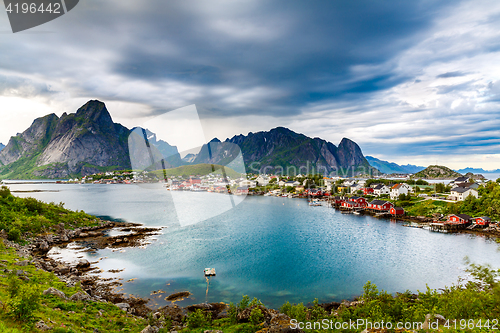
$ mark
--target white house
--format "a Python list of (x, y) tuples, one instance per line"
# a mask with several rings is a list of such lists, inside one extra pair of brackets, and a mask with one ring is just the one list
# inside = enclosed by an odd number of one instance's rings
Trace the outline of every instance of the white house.
[(471, 188), (457, 187), (451, 190), (451, 194), (450, 196), (452, 200), (461, 201), (466, 200), (464, 199), (470, 195), (472, 195), (476, 198), (478, 198), (478, 191), (474, 189)]
[(412, 188), (407, 184), (405, 183), (401, 183), (395, 185), (391, 188), (390, 197), (392, 200), (396, 200), (402, 194), (408, 195), (407, 194), (412, 192)]
[(350, 187), (350, 193), (352, 194), (356, 194), (358, 190), (362, 190), (363, 187), (361, 185), (357, 184), (356, 184)]
[(383, 184), (377, 184), (377, 185), (373, 187), (374, 191), (374, 195), (377, 196), (383, 195), (386, 194), (390, 194), (390, 188), (387, 186)]
[(239, 185), (240, 187), (255, 188), (257, 185), (255, 181), (251, 180), (244, 180), (239, 183)]
[(260, 175), (254, 180), (258, 183), (259, 186), (265, 186), (269, 184), (270, 180), (270, 178), (266, 176)]

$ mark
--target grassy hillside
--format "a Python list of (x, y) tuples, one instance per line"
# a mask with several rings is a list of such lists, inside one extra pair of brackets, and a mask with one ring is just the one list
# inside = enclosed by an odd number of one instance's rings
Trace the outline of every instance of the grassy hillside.
[(62, 299), (52, 295), (42, 295), (43, 291), (51, 287), (55, 288), (63, 292), (69, 298), (74, 294), (83, 290), (79, 286), (69, 287), (58, 279), (54, 274), (36, 268), (30, 264), (21, 267), (15, 264), (28, 258), (20, 258), (11, 247), (7, 249), (0, 238), (0, 266), (4, 272), (0, 277), (0, 332), (5, 333), (31, 332), (38, 331), (34, 325), (41, 320), (48, 326), (52, 328), (51, 332), (67, 333), (74, 332), (101, 332), (139, 332), (148, 324), (145, 319), (131, 316), (111, 303), (88, 301), (72, 301), (68, 299)]
[(425, 169), (415, 174), (412, 178), (419, 179), (454, 179), (458, 177), (463, 176), (462, 175), (448, 168), (448, 167), (436, 165), (431, 165)]

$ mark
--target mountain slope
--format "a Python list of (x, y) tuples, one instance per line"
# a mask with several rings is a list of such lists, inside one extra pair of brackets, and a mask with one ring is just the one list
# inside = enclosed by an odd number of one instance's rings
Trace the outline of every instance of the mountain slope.
[(432, 165), (427, 168), (413, 175), (413, 178), (436, 179), (453, 179), (462, 176), (461, 174), (454, 171), (444, 166), (434, 165)]
[(314, 173), (328, 173), (349, 175), (369, 172), (371, 167), (356, 143), (346, 138), (342, 139), (338, 147), (331, 143), (319, 138), (311, 138), (282, 127), (277, 127), (272, 130), (235, 136), (221, 143), (218, 139), (212, 140), (209, 144), (203, 146), (193, 163), (203, 163), (226, 164), (233, 160), (239, 152), (239, 146), (248, 172), (260, 172), (269, 173), (282, 172), (286, 174), (293, 173), (301, 174)]
[(110, 169), (122, 169), (130, 167), (127, 141), (129, 130), (125, 127), (112, 121), (111, 117), (104, 104), (98, 101), (89, 101), (74, 114), (63, 114), (60, 118), (53, 114), (36, 119), (30, 127), (20, 135), (11, 138), (5, 149), (0, 152), (0, 162), (5, 166), (0, 169), (0, 176), (11, 178), (66, 178), (72, 176), (88, 174)]
[(2, 148), (5, 148), (5, 144), (4, 146), (1, 142), (0, 144), (0, 151), (4, 149)]

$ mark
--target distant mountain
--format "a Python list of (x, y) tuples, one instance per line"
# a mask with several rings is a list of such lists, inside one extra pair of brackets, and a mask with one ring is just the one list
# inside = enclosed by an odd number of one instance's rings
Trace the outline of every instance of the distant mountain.
[(427, 168), (413, 175), (413, 178), (418, 179), (416, 178), (423, 179), (454, 179), (463, 175), (454, 171), (448, 168), (448, 167), (436, 165), (432, 165)]
[(408, 164), (406, 165), (399, 165), (395, 163), (381, 160), (371, 156), (366, 156), (366, 158), (371, 165), (379, 170), (383, 173), (388, 174), (412, 174), (420, 171), (425, 169), (425, 167), (417, 166)]
[(425, 169), (427, 167), (422, 166), (418, 166), (409, 164), (405, 165), (401, 165), (401, 167), (405, 169), (408, 173), (412, 173), (412, 174), (416, 173)]
[(238, 146), (240, 147), (243, 159), (247, 167), (247, 172), (257, 172), (274, 173), (282, 169), (286, 174), (288, 167), (290, 172), (303, 173), (324, 172), (349, 175), (369, 172), (373, 169), (363, 155), (359, 146), (354, 142), (346, 138), (342, 139), (338, 147), (331, 143), (319, 138), (311, 138), (282, 127), (278, 127), (271, 130), (235, 136), (223, 142), (214, 138), (209, 144), (203, 146), (193, 163), (204, 163), (225, 164), (234, 159), (239, 152)]
[(2, 148), (5, 148), (5, 144), (4, 146), (1, 142), (0, 144), (0, 151), (4, 149)]
[(456, 171), (463, 174), (470, 173), (476, 174), (489, 173), (500, 173), (500, 169), (492, 170), (485, 170), (481, 168), (471, 168), (470, 167), (462, 169)]
[(398, 165), (398, 164), (378, 159), (371, 156), (365, 156), (370, 165), (376, 168), (381, 172), (385, 174), (391, 174), (395, 173), (400, 174), (404, 174), (408, 173), (405, 169)]
[[(105, 171), (131, 168), (129, 155), (128, 140), (130, 130), (120, 124), (114, 123), (104, 103), (94, 100), (86, 103), (76, 113), (68, 114), (64, 113), (60, 118), (53, 114), (36, 119), (26, 131), (11, 138), (8, 144), (0, 153), (0, 177), (13, 179), (50, 178), (66, 178), (86, 175)], [(177, 148), (173, 147), (162, 141), (157, 141), (154, 134), (146, 130), (149, 141), (159, 150), (171, 156), (177, 154)], [(172, 163), (171, 167), (182, 165), (179, 155), (177, 165)]]

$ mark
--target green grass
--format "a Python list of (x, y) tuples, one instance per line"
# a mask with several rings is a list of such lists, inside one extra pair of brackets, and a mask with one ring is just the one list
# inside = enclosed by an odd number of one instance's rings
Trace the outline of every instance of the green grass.
[(0, 189), (0, 230), (4, 230), (9, 234), (9, 240), (18, 241), (35, 236), (39, 234), (50, 233), (56, 232), (56, 225), (62, 224), (68, 229), (72, 229), (85, 226), (97, 226), (102, 221), (91, 215), (87, 214), (82, 211), (78, 212), (65, 209), (62, 203), (56, 204), (52, 203), (48, 204), (33, 198), (21, 198), (13, 196), (7, 187), (3, 186)]

